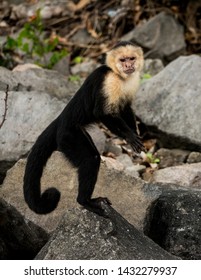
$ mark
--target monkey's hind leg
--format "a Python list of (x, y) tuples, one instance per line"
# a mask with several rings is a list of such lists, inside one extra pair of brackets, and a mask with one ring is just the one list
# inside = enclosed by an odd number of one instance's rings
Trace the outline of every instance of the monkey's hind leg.
[(112, 203), (105, 197), (91, 198), (97, 179), (99, 169), (100, 161), (99, 157), (95, 156), (94, 156), (92, 157), (85, 158), (85, 161), (79, 166), (78, 171), (78, 177), (79, 185), (77, 201), (80, 204), (90, 211), (94, 212), (102, 216), (105, 216), (105, 214), (101, 204), (103, 202), (108, 204)]
[(63, 145), (60, 149), (66, 156), (75, 167), (77, 167), (78, 177), (78, 184), (79, 182), (78, 191), (77, 202), (85, 208), (102, 216), (104, 216), (104, 211), (102, 208), (101, 203), (102, 201), (106, 203), (111, 204), (107, 198), (103, 198), (101, 197), (92, 199), (91, 196), (92, 196), (97, 179), (98, 174), (100, 165), (100, 155), (91, 138), (89, 134), (83, 129), (79, 128), (70, 131), (70, 139), (74, 140), (69, 142), (69, 137), (66, 137), (65, 141), (62, 141)]
[(79, 186), (78, 193), (77, 202), (83, 206), (87, 209), (100, 215), (105, 216), (104, 210), (102, 208), (101, 201), (108, 204), (112, 203), (105, 197), (91, 198), (96, 183), (100, 165), (100, 155), (91, 138), (89, 134), (84, 130), (81, 131), (83, 139), (81, 140), (83, 145), (81, 154), (82, 160), (81, 158), (80, 164), (78, 168), (78, 176)]

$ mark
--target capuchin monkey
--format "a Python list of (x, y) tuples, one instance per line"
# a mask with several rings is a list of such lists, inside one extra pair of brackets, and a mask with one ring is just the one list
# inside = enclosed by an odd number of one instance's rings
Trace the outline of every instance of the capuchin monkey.
[(99, 153), (86, 129), (89, 124), (101, 122), (112, 132), (118, 136), (125, 139), (131, 146), (135, 153), (139, 154), (144, 148), (139, 136), (137, 135), (135, 116), (131, 108), (131, 105), (134, 95), (138, 88), (140, 79), (140, 72), (143, 66), (143, 53), (141, 48), (129, 42), (118, 42), (106, 55), (106, 63), (98, 68), (88, 76), (83, 84), (61, 113), (42, 133), (38, 138), (32, 148), (28, 157), (24, 177), (24, 194), (25, 200), (31, 210), (39, 214), (45, 214), (49, 213), (55, 209), (60, 199), (60, 192), (55, 188), (48, 188), (41, 194), (40, 182), (44, 167), (48, 159), (55, 150), (62, 152), (72, 165), (77, 168), (78, 180), (79, 185), (78, 190), (77, 202), (88, 210), (104, 216), (104, 211), (101, 205), (101, 201), (111, 204), (109, 200), (103, 197), (91, 198), (97, 179), (100, 163), (100, 157)]

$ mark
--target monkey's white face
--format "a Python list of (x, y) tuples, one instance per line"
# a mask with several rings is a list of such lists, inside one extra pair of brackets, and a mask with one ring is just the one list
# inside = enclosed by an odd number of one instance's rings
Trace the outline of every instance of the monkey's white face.
[(120, 57), (117, 62), (116, 64), (117, 68), (119, 71), (124, 73), (128, 75), (132, 74), (135, 70), (135, 65), (136, 57), (134, 56), (130, 57)]
[(135, 46), (130, 45), (126, 46), (123, 46), (113, 50), (112, 51), (108, 53), (107, 59), (107, 63), (112, 69), (115, 73), (119, 75), (123, 78), (127, 78), (136, 72), (140, 72), (142, 69), (144, 60), (143, 57), (143, 53), (141, 48)]

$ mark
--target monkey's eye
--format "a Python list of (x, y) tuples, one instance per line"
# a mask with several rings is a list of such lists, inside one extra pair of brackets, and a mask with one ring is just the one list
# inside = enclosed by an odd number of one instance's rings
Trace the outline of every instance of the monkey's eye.
[(123, 58), (122, 58), (118, 60), (120, 60), (120, 62), (125, 62), (127, 60)]
[(131, 57), (130, 60), (132, 61), (136, 59), (136, 57)]

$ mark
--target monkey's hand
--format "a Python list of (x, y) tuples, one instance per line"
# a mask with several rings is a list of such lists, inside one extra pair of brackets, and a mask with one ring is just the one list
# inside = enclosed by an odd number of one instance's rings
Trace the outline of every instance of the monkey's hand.
[(136, 154), (138, 154), (145, 149), (141, 141), (141, 138), (128, 126), (122, 118), (116, 116), (110, 115), (105, 115), (107, 116), (102, 117), (101, 121), (114, 133), (118, 136), (123, 138), (124, 139), (129, 143)]
[(128, 139), (128, 142), (130, 142), (130, 144), (133, 150), (136, 154), (140, 154), (141, 151), (145, 151), (145, 148), (141, 140), (140, 136), (139, 136), (136, 134), (131, 134), (133, 135), (129, 138), (131, 139)]

